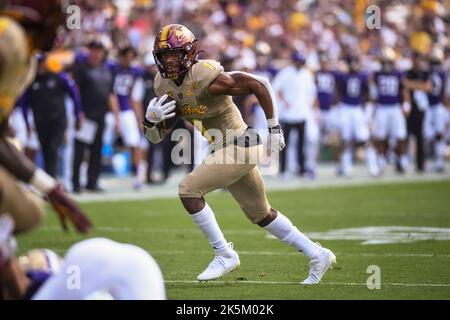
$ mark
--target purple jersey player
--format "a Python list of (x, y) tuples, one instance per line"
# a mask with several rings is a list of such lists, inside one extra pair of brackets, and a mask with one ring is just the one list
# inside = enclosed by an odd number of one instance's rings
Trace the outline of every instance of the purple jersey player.
[(375, 88), (376, 95), (375, 99), (376, 103), (376, 110), (374, 120), (374, 143), (377, 150), (377, 161), (380, 171), (383, 172), (386, 162), (385, 157), (388, 139), (395, 141), (395, 149), (397, 157), (396, 166), (397, 172), (404, 172), (407, 165), (406, 148), (406, 140), (407, 134), (405, 117), (401, 104), (403, 101), (403, 74), (395, 69), (394, 61), (387, 57), (383, 57), (381, 61), (381, 70), (374, 73), (373, 78), (373, 84)]
[(368, 75), (360, 70), (358, 61), (356, 57), (350, 57), (346, 59), (348, 67), (348, 72), (337, 74), (336, 78), (337, 94), (339, 95), (340, 105), (339, 127), (342, 143), (342, 150), (341, 163), (337, 173), (346, 176), (351, 175), (353, 146), (365, 146), (366, 150), (366, 160), (370, 173), (374, 176), (378, 175), (379, 171), (376, 162), (376, 156), (369, 140), (370, 136), (368, 119), (363, 106), (368, 100), (369, 87), (368, 82)]
[(316, 73), (316, 80), (318, 96), (319, 106), (320, 110), (329, 111), (334, 101), (335, 83), (335, 75), (334, 71), (321, 69)]
[(432, 90), (428, 95), (429, 103), (430, 107), (432, 108), (440, 104), (444, 103), (445, 84), (447, 80), (446, 74), (445, 71), (437, 69), (438, 70), (433, 70), (430, 77), (432, 82), (433, 89)]
[(366, 96), (368, 92), (368, 77), (366, 73), (359, 71), (351, 70), (347, 73), (339, 73), (336, 78), (337, 82), (337, 86), (340, 97), (341, 102), (346, 105), (355, 107), (362, 106), (366, 101)]
[(449, 120), (449, 113), (443, 104), (446, 102), (445, 91), (447, 87), (447, 76), (441, 65), (441, 61), (435, 57), (430, 59), (430, 70), (431, 68), (430, 78), (432, 85), (432, 89), (428, 94), (429, 108), (425, 111), (424, 128), (425, 138), (431, 142), (434, 142), (435, 166), (435, 170), (441, 173), (444, 169), (444, 157), (446, 145), (445, 142), (445, 135)]
[(330, 135), (334, 133), (337, 126), (337, 112), (336, 108), (332, 108), (332, 106), (335, 102), (336, 80), (336, 72), (332, 70), (330, 62), (325, 54), (321, 54), (319, 57), (320, 68), (316, 73), (317, 99), (319, 107), (320, 117), (320, 132), (322, 141), (326, 143), (330, 143), (331, 136)]
[[(135, 189), (139, 189), (142, 185), (141, 179), (142, 173), (145, 169), (141, 163), (140, 144), (140, 139), (139, 124), (142, 123), (143, 115), (142, 107), (131, 99), (134, 86), (138, 79), (143, 76), (143, 71), (131, 65), (137, 54), (132, 47), (124, 47), (119, 52), (119, 63), (114, 65), (109, 65), (113, 76), (113, 90), (117, 97), (120, 110), (120, 134), (125, 145), (132, 149), (132, 169), (136, 179), (134, 185)], [(111, 139), (113, 135), (113, 130), (111, 125), (107, 130), (106, 136)]]
[(386, 106), (392, 106), (398, 104), (402, 102), (402, 73), (396, 70), (388, 71), (382, 71), (375, 72), (373, 78), (377, 93), (376, 97), (376, 101), (377, 105), (381, 107)]

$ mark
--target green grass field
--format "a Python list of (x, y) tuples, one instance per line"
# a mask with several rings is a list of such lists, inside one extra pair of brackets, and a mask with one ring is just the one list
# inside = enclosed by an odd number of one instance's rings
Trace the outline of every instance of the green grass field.
[[(241, 258), (241, 268), (215, 282), (197, 283), (196, 277), (208, 264), (213, 255), (208, 243), (183, 209), (178, 199), (168, 199), (141, 201), (92, 203), (83, 204), (97, 227), (88, 237), (104, 236), (118, 241), (131, 243), (141, 246), (156, 258), (165, 276), (167, 292), (170, 299), (404, 299), (450, 299), (450, 240), (426, 240), (418, 242), (362, 245), (363, 240), (320, 240), (321, 245), (335, 251), (338, 262), (337, 267), (326, 274), (321, 284), (314, 286), (303, 286), (299, 284), (307, 276), (308, 268), (307, 260), (293, 249), (276, 240), (267, 238), (267, 233), (249, 222), (229, 194), (225, 192), (218, 192), (208, 196), (207, 201), (213, 209), (228, 241), (232, 241)], [(397, 226), (450, 228), (450, 181), (330, 188), (275, 192), (268, 193), (270, 203), (287, 216), (305, 233), (325, 232), (329, 230), (375, 226)], [(19, 238), (21, 252), (37, 247), (50, 248), (61, 254), (73, 243), (84, 238), (72, 232), (63, 234), (53, 213), (49, 213), (49, 217), (41, 228)], [(366, 269), (371, 265), (378, 265), (381, 271), (381, 289), (368, 290), (366, 283), (369, 276)], [(412, 240), (416, 237), (411, 233)]]

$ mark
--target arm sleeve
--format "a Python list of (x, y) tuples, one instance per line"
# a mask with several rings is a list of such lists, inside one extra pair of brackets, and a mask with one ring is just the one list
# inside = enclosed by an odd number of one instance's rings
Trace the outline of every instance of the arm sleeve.
[(82, 111), (81, 100), (78, 89), (75, 82), (71, 79), (65, 73), (61, 73), (60, 76), (63, 83), (64, 87), (69, 95), (73, 101), (74, 105), (74, 109), (75, 117), (79, 120), (79, 116)]

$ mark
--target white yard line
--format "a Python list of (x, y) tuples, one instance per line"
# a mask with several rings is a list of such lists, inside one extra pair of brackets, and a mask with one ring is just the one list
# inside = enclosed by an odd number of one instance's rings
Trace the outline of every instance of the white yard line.
[[(249, 280), (237, 281), (217, 281), (201, 282), (194, 280), (166, 280), (165, 283), (172, 284), (182, 283), (189, 284), (205, 284), (205, 285), (209, 283), (214, 284), (247, 284), (270, 285), (299, 285), (300, 281), (297, 282), (293, 281), (253, 281)], [(400, 287), (450, 287), (450, 284), (430, 283), (432, 284), (422, 283), (386, 283), (382, 282), (381, 287), (397, 286)], [(323, 285), (342, 286), (362, 286), (366, 287), (368, 285), (365, 283), (341, 282), (322, 282), (318, 285), (323, 286)]]
[[(94, 229), (101, 232), (121, 233), (160, 234), (171, 234), (175, 233), (192, 234), (198, 234), (199, 230), (193, 229), (167, 228), (142, 228), (120, 227), (99, 226)], [(428, 253), (367, 253), (337, 252), (335, 255), (347, 257), (355, 256), (362, 257), (401, 257), (424, 258), (440, 257), (445, 258), (450, 258), (450, 254)], [(238, 253), (242, 255), (254, 255), (265, 256), (276, 255), (289, 256), (300, 255), (296, 252), (272, 251), (241, 251), (237, 250)], [(265, 233), (259, 230), (224, 230), (224, 234), (245, 235), (260, 235), (264, 237)], [(159, 254), (183, 254), (188, 252), (182, 251), (165, 251), (152, 251), (152, 253)], [(53, 226), (55, 227), (43, 227), (39, 228), (40, 231), (51, 232), (60, 231), (59, 227)], [(200, 251), (199, 254), (211, 254), (211, 251)], [(305, 233), (305, 235), (310, 236), (310, 233)], [(346, 241), (344, 240), (336, 240), (339, 241)]]
[[(374, 253), (347, 253), (335, 252), (335, 253), (339, 261), (339, 257), (393, 257), (428, 258), (435, 257), (446, 258), (450, 258), (450, 254), (440, 254), (418, 253), (380, 253), (382, 254)], [(280, 251), (276, 252), (244, 251), (237, 250), (238, 255), (263, 256), (269, 256), (273, 255), (282, 256), (299, 256), (300, 254), (296, 252), (284, 252)], [(162, 255), (185, 254), (192, 254), (191, 252), (181, 251), (153, 251), (150, 253)], [(212, 255), (212, 251), (196, 251), (196, 254)]]

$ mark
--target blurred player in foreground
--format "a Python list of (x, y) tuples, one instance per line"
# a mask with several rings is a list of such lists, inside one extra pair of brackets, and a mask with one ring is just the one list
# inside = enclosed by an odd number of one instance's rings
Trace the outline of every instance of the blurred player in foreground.
[[(16, 269), (15, 277), (17, 282), (21, 284), (20, 291), (12, 298), (19, 299), (50, 300), (73, 300), (107, 298), (122, 300), (162, 300), (166, 299), (163, 276), (157, 263), (146, 251), (134, 245), (120, 243), (104, 238), (93, 238), (76, 243), (68, 250), (63, 261), (53, 252), (49, 250), (33, 250), (23, 257), (19, 257), (20, 268)], [(1, 215), (0, 220), (0, 255), (4, 260), (13, 255), (16, 249), (15, 243), (12, 233), (14, 223), (9, 215)], [(7, 298), (11, 298), (7, 291), (2, 293)]]
[[(144, 122), (146, 135), (152, 143), (159, 143), (171, 129), (167, 124), (178, 113), (201, 130), (203, 135), (212, 142), (215, 151), (208, 156), (205, 161), (183, 179), (179, 186), (179, 196), (185, 208), (199, 228), (208, 239), (215, 252), (215, 257), (205, 270), (196, 278), (201, 281), (217, 279), (241, 265), (239, 257), (232, 244), (227, 242), (218, 225), (213, 211), (205, 201), (204, 196), (211, 191), (225, 187), (229, 190), (251, 222), (257, 224), (285, 243), (304, 253), (310, 260), (309, 277), (301, 283), (306, 284), (317, 284), (336, 258), (333, 253), (310, 240), (294, 226), (290, 220), (270, 205), (266, 197), (264, 183), (257, 165), (262, 153), (261, 140), (255, 131), (246, 125), (238, 109), (232, 100), (232, 96), (255, 94), (266, 115), (269, 131), (269, 148), (271, 153), (276, 154), (285, 147), (282, 131), (278, 122), (275, 96), (269, 82), (266, 78), (239, 71), (227, 73), (216, 60), (198, 60), (197, 39), (191, 31), (182, 25), (173, 24), (163, 27), (155, 39), (154, 53), (159, 72), (156, 76), (154, 86), (156, 97), (150, 101)], [(172, 101), (166, 102), (168, 96), (172, 97)]]
[[(32, 80), (35, 70), (35, 62), (31, 52), (35, 50), (50, 50), (56, 35), (56, 29), (64, 20), (60, 6), (58, 1), (47, 1), (45, 5), (38, 1), (21, 1), (16, 6), (14, 1), (5, 7), (0, 8), (0, 13), (12, 16), (20, 22), (23, 27), (7, 17), (0, 17), (0, 62), (0, 122), (0, 213), (7, 212), (13, 215), (16, 220), (16, 231), (24, 230), (34, 226), (42, 214), (41, 209), (36, 206), (29, 210), (18, 210), (15, 205), (20, 207), (32, 196), (25, 192), (16, 185), (16, 179), (31, 185), (40, 192), (46, 195), (55, 210), (59, 215), (65, 229), (67, 228), (66, 219), (71, 220), (80, 232), (85, 232), (90, 228), (90, 223), (83, 212), (68, 196), (64, 194), (60, 185), (52, 178), (24, 157), (8, 140), (6, 134), (8, 123), (8, 118), (16, 100), (26, 86)], [(31, 17), (27, 16), (29, 12)]]
[[(45, 195), (58, 215), (64, 228), (67, 229), (66, 219), (71, 221), (80, 232), (87, 232), (91, 225), (89, 220), (84, 213), (63, 191), (57, 181), (26, 159), (18, 149), (10, 143), (7, 137), (8, 119), (17, 99), (34, 76), (36, 63), (32, 55), (33, 50), (49, 50), (53, 46), (57, 28), (65, 21), (59, 1), (35, 1), (29, 0), (17, 1), (13, 0), (0, 3), (0, 155), (0, 217), (5, 214), (11, 215), (15, 233), (22, 232), (37, 225), (45, 213), (39, 197), (19, 186), (17, 182), (20, 181), (33, 186), (36, 190)], [(17, 272), (17, 262), (14, 257), (7, 257), (0, 255), (0, 288), (6, 288), (10, 297), (16, 297), (22, 288), (21, 284), (15, 281)]]

